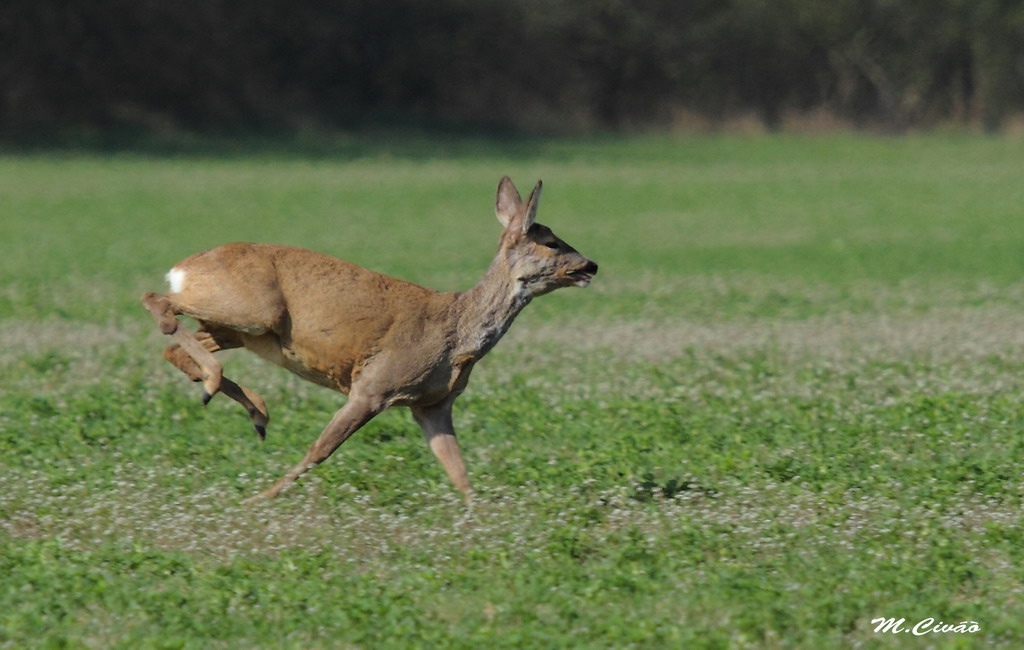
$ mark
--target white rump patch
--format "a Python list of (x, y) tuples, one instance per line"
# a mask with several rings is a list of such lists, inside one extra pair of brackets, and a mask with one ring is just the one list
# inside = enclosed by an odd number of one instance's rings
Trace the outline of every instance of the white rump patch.
[(165, 275), (166, 279), (170, 286), (171, 293), (179, 293), (183, 290), (186, 272), (177, 268), (173, 268)]

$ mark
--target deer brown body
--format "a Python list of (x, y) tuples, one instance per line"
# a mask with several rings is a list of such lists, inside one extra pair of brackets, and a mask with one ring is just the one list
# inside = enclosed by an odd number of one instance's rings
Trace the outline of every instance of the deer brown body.
[[(469, 500), (472, 493), (452, 424), (451, 405), (464, 390), (474, 364), (495, 345), (522, 308), (534, 297), (566, 285), (587, 286), (598, 267), (535, 221), (541, 186), (540, 182), (525, 204), (507, 176), (499, 185), (495, 212), (504, 227), (497, 255), (481, 281), (465, 292), (444, 293), (392, 278), (330, 256), (294, 247), (245, 243), (227, 244), (186, 258), (167, 273), (172, 290), (166, 294), (147, 293), (142, 299), (164, 333), (175, 339), (163, 356), (195, 381), (203, 382), (203, 403), (221, 391), (244, 406), (262, 439), (269, 416), (261, 396), (225, 377), (214, 351), (242, 347), (313, 382), (349, 395), (347, 399), (299, 464), (255, 499), (272, 497), (310, 468), (323, 461), (354, 432), (381, 411), (392, 406), (408, 406), (453, 483)], [(194, 334), (181, 326), (178, 315), (193, 317), (200, 325)]]

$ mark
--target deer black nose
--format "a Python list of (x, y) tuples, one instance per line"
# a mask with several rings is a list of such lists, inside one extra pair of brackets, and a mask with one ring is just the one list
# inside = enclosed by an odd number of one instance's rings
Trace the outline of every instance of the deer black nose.
[(588, 264), (584, 267), (583, 271), (588, 274), (593, 275), (597, 273), (598, 269), (598, 265), (592, 261), (588, 261)]

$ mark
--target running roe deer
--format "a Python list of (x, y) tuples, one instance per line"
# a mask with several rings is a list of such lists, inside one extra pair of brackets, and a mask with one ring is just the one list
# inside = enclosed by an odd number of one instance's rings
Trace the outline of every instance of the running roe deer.
[[(377, 273), (327, 255), (288, 246), (245, 243), (228, 244), (188, 257), (168, 271), (169, 294), (146, 293), (141, 299), (162, 330), (176, 342), (165, 349), (163, 357), (203, 387), (203, 404), (220, 391), (245, 407), (261, 440), (270, 416), (260, 395), (226, 378), (212, 352), (242, 347), (308, 380), (348, 395), (348, 401), (340, 408), (298, 465), (250, 501), (273, 497), (304, 473), (325, 460), (352, 434), (381, 411), (392, 406), (408, 406), (448, 476), (469, 504), (472, 492), (453, 427), (451, 410), (454, 400), (465, 390), (473, 365), (493, 347), (532, 298), (565, 286), (587, 287), (599, 267), (535, 221), (542, 185), (539, 181), (525, 204), (508, 176), (502, 179), (497, 190), (496, 215), (504, 227), (496, 256), (481, 281), (465, 292), (442, 293)], [(200, 326), (194, 334), (182, 327), (177, 315), (191, 316)]]

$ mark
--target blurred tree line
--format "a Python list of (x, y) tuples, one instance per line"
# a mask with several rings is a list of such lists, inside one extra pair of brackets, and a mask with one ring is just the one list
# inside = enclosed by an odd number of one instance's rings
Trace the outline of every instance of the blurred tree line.
[(1014, 0), (593, 0), (4, 0), (0, 5), (0, 132), (7, 137), (76, 128), (205, 129), (339, 127), (388, 116), (548, 132), (659, 127), (688, 116), (712, 124), (736, 115), (752, 115), (772, 128), (788, 115), (817, 112), (851, 124), (893, 129), (953, 122), (997, 128), (1006, 117), (1024, 111), (1024, 3)]

